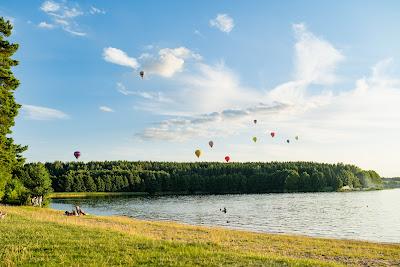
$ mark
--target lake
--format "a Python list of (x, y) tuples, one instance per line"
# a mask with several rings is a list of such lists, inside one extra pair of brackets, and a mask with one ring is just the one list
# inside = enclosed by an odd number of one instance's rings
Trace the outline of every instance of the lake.
[[(141, 197), (135, 196), (53, 199), (51, 203), (52, 208), (62, 210), (71, 210), (76, 205), (80, 205), (82, 209), (91, 214), (102, 215), (121, 215), (148, 220), (159, 220), (174, 221), (196, 225), (219, 226), (261, 232), (295, 234), (322, 237), (338, 238), (400, 243), (400, 189), (354, 192), (302, 193), (262, 194), (234, 195), (213, 195)], [(226, 207), (226, 214), (219, 210)]]

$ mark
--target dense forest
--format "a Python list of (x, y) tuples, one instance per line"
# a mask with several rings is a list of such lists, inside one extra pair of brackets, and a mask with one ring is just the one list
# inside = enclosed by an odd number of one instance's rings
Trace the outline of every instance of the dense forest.
[(345, 186), (352, 188), (361, 188), (380, 187), (382, 183), (380, 176), (374, 171), (366, 171), (352, 165), (336, 164), (325, 164), (308, 162), (232, 163), (204, 162), (196, 163), (152, 162), (107, 161), (103, 162), (69, 162), (65, 163), (58, 161), (44, 164), (50, 175), (54, 192), (146, 192), (152, 194), (159, 192), (216, 194), (235, 193), (299, 192), (336, 191)]
[(382, 178), (384, 188), (400, 188), (400, 178), (398, 177), (394, 177), (396, 178)]

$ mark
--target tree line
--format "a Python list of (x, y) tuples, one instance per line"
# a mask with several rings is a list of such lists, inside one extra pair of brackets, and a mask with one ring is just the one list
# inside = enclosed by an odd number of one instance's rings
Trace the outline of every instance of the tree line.
[(146, 192), (151, 194), (158, 193), (180, 193), (191, 194), (195, 193), (212, 194), (239, 193), (302, 192), (336, 191), (345, 186), (352, 188), (362, 188), (379, 187), (382, 183), (380, 176), (374, 171), (366, 171), (352, 165), (338, 164), (329, 164), (309, 162), (274, 162), (264, 163), (260, 162), (236, 163), (203, 162), (195, 163), (157, 162), (139, 162), (117, 161), (93, 162), (65, 162), (57, 161), (53, 163), (46, 163), (45, 166), (49, 173), (54, 191), (60, 192)]

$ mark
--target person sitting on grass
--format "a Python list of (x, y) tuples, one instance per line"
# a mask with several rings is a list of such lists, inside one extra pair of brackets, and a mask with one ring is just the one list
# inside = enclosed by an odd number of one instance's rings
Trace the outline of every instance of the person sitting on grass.
[(0, 219), (4, 219), (7, 214), (8, 213), (2, 213), (4, 212), (0, 211)]
[(76, 209), (76, 213), (79, 215), (86, 215), (86, 213), (78, 206), (76, 206), (75, 209)]

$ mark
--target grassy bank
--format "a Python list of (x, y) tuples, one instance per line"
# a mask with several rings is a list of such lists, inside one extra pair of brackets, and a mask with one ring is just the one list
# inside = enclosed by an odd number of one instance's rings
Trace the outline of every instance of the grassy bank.
[(366, 242), (313, 238), (294, 236), (263, 234), (214, 228), (190, 226), (167, 222), (150, 222), (121, 217), (102, 217), (96, 216), (74, 217), (63, 216), (60, 211), (27, 207), (0, 206), (0, 210), (7, 212), (7, 217), (0, 221), (1, 244), (0, 249), (0, 265), (10, 266), (23, 265), (44, 265), (48, 266), (71, 265), (107, 266), (112, 265), (183, 266), (323, 266), (359, 265), (370, 266), (391, 265), (400, 265), (400, 245), (388, 244), (378, 244)]

